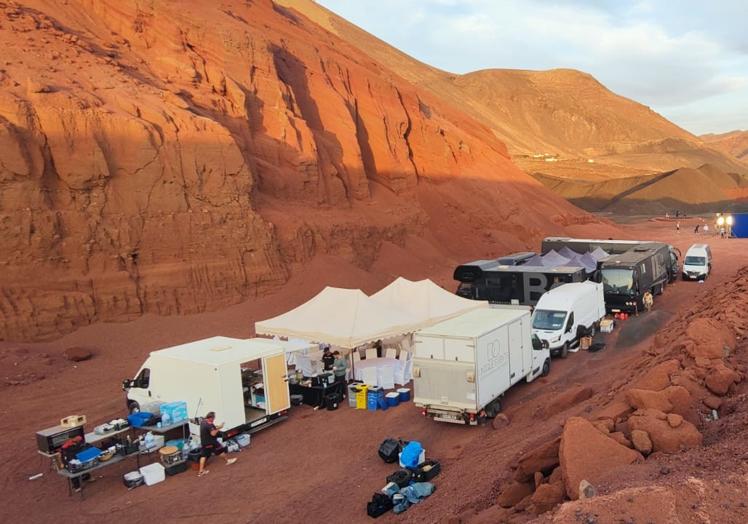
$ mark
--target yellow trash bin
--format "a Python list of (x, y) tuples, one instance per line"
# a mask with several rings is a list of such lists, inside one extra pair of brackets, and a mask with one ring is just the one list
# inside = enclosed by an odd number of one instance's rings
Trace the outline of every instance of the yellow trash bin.
[(364, 384), (358, 385), (358, 391), (356, 394), (356, 409), (365, 410), (367, 409), (367, 394), (368, 386)]

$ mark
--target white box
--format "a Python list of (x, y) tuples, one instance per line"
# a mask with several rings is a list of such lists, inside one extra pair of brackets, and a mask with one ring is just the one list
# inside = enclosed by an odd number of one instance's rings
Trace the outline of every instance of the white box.
[(149, 486), (156, 484), (165, 480), (165, 470), (163, 466), (159, 463), (153, 463), (146, 466), (140, 467), (140, 473), (143, 475), (145, 484)]

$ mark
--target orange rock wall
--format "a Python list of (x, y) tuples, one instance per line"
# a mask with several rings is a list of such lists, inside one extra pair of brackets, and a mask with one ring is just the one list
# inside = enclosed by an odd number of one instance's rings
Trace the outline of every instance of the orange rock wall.
[(548, 233), (560, 233), (565, 225), (588, 222), (589, 218), (520, 172), (508, 159), (504, 145), (473, 120), (430, 97), (351, 46), (292, 11), (266, 1), (209, 3), (193, 0), (176, 2), (93, 0), (0, 2), (0, 276), (0, 339), (37, 339), (53, 337), (91, 322), (131, 319), (143, 313), (174, 314), (215, 309), (282, 286), (295, 266), (323, 253), (340, 255), (364, 267), (371, 264), (383, 239), (402, 242), (406, 235), (433, 231), (442, 248), (470, 255), (482, 246), (477, 230), (486, 229), (496, 245), (522, 247)]

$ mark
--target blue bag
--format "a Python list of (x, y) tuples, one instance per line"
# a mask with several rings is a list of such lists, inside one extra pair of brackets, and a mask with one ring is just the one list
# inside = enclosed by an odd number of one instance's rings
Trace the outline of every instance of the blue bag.
[(410, 441), (403, 449), (400, 456), (400, 461), (405, 468), (414, 469), (418, 467), (420, 458), (423, 448), (420, 442), (416, 441)]

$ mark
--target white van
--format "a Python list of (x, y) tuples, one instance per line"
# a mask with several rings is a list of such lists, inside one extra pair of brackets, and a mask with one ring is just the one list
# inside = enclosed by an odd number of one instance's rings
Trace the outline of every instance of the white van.
[(123, 384), (128, 408), (132, 413), (148, 406), (177, 401), (186, 402), (190, 419), (203, 416), (210, 411), (215, 411), (218, 420), (225, 424), (223, 435), (229, 437), (240, 432), (252, 432), (285, 419), (290, 403), (284, 343), (267, 339), (236, 339), (225, 337), (214, 337), (151, 352), (134, 379), (124, 379)]
[(594, 335), (599, 325), (600, 320), (605, 316), (605, 306), (603, 290), (603, 284), (590, 281), (575, 283), (567, 283), (548, 291), (541, 296), (534, 310), (532, 320), (533, 333), (548, 343), (551, 354), (559, 354), (563, 357), (567, 356), (569, 348), (577, 344), (581, 336)]
[(683, 265), (682, 276), (682, 280), (705, 280), (711, 272), (712, 257), (710, 247), (706, 244), (695, 244), (690, 247), (686, 253)]

